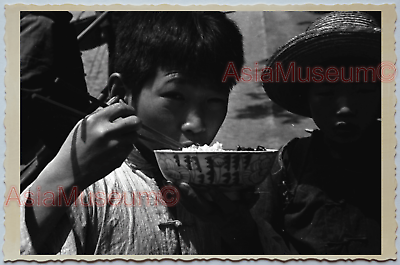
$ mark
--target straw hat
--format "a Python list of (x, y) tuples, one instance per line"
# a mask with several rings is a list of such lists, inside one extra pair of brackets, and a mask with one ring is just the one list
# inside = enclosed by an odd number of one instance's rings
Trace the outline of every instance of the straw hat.
[(294, 83), (290, 79), (285, 83), (281, 77), (279, 82), (275, 79), (277, 67), (277, 63), (281, 65), (286, 75), (290, 65), (293, 61), (296, 69), (301, 66), (302, 78), (304, 79), (306, 70), (305, 66), (312, 67), (323, 65), (327, 65), (338, 58), (361, 58), (365, 62), (376, 63), (378, 65), (381, 60), (381, 30), (372, 16), (362, 12), (332, 12), (314, 21), (305, 32), (291, 39), (284, 45), (279, 48), (267, 61), (266, 66), (272, 68), (274, 77), (273, 82), (267, 82), (263, 79), (263, 86), (270, 99), (282, 107), (293, 113), (305, 116), (311, 117), (309, 110), (306, 90), (307, 84), (301, 83), (296, 78)]

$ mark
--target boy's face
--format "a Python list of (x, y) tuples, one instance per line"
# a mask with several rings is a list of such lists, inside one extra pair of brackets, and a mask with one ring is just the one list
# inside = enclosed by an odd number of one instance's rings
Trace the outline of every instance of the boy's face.
[(349, 143), (358, 140), (360, 137), (376, 119), (380, 117), (380, 103), (381, 99), (380, 90), (380, 82), (372, 83), (330, 83), (314, 84), (310, 87), (309, 94), (309, 101), (312, 117), (317, 126), (323, 131), (327, 138), (338, 143)]
[[(189, 78), (175, 71), (169, 71), (158, 69), (154, 77), (145, 83), (139, 95), (130, 101), (131, 105), (136, 109), (137, 115), (143, 123), (172, 138), (186, 145), (190, 145), (193, 143), (204, 144), (208, 144), (213, 140), (224, 120), (227, 112), (227, 108), (229, 91), (224, 91), (218, 90), (205, 84)], [(170, 148), (156, 143), (148, 143), (150, 148), (155, 149)]]

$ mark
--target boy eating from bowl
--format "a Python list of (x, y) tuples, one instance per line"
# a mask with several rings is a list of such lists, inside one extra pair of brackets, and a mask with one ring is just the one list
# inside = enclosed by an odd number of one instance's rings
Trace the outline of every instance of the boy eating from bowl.
[[(295, 37), (277, 51), (268, 62), (268, 66), (272, 68), (279, 64), (286, 70), (293, 61), (303, 74), (297, 77), (297, 82), (265, 82), (263, 86), (271, 100), (293, 113), (312, 118), (319, 129), (312, 132), (310, 137), (296, 138), (281, 148), (271, 174), (261, 186), (262, 195), (255, 208), (257, 221), (262, 229), (265, 252), (272, 254), (381, 254), (381, 135), (380, 130), (381, 92), (381, 84), (379, 79), (371, 73), (380, 64), (381, 44), (381, 30), (373, 18), (363, 12), (333, 12), (317, 20), (303, 33)], [(307, 66), (311, 73), (310, 82), (302, 81), (306, 79)], [(370, 70), (356, 72), (363, 67)], [(315, 69), (319, 75), (311, 75)]]
[[(116, 73), (110, 76), (109, 85), (112, 97), (109, 102), (114, 104), (90, 114), (75, 126), (57, 155), (28, 189), (26, 205), (21, 208), (21, 253), (26, 254), (156, 254), (160, 255), (179, 254), (218, 254), (234, 252), (241, 248), (232, 245), (237, 238), (223, 239), (212, 219), (206, 222), (195, 215), (206, 216), (196, 206), (203, 202), (186, 183), (178, 183), (179, 191), (171, 186), (166, 186), (154, 161), (152, 150), (170, 148), (151, 141), (138, 141), (138, 132), (144, 124), (185, 145), (193, 143), (210, 144), (226, 116), (229, 93), (235, 81), (222, 82), (222, 77), (229, 62), (234, 62), (239, 69), (243, 64), (243, 50), (242, 37), (236, 25), (221, 12), (120, 12), (121, 20), (117, 26), (115, 51), (112, 61)], [(169, 204), (157, 197), (160, 193), (172, 194), (176, 201)], [(34, 201), (39, 190), (52, 199)], [(214, 198), (225, 200), (219, 193)], [(208, 217), (215, 211), (207, 211)], [(79, 198), (72, 196), (78, 194)]]

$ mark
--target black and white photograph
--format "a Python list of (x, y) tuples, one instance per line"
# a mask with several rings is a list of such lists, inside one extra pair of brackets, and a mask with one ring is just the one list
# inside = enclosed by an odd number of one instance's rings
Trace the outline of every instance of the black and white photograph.
[[(287, 9), (243, 9), (231, 7), (220, 11), (197, 8), (185, 10), (133, 10), (59, 8), (8, 7), (8, 12), (20, 16), (6, 31), (13, 31), (19, 62), (14, 58), (15, 92), (16, 112), (19, 122), (10, 156), (16, 158), (6, 176), (5, 208), (7, 221), (20, 228), (7, 228), (7, 232), (19, 238), (19, 245), (9, 240), (5, 247), (10, 249), (8, 260), (67, 260), (84, 256), (90, 261), (112, 256), (130, 260), (146, 260), (154, 255), (168, 259), (212, 258), (238, 260), (247, 258), (288, 260), (309, 258), (331, 260), (365, 259), (381, 260), (396, 259), (395, 181), (394, 88), (396, 73), (393, 31), (396, 14), (393, 5), (315, 6)], [(6, 119), (7, 135), (13, 125)]]

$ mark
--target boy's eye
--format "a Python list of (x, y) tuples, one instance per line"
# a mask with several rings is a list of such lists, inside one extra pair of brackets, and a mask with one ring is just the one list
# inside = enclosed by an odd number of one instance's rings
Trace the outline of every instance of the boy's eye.
[(182, 94), (181, 93), (173, 92), (169, 92), (165, 94), (164, 93), (164, 97), (175, 100), (184, 100), (184, 98)]
[(332, 90), (323, 90), (318, 92), (317, 91), (316, 95), (319, 96), (327, 97), (332, 96), (334, 95), (334, 91)]
[(334, 96), (335, 92), (335, 87), (330, 84), (323, 84), (325, 85), (315, 86), (311, 87), (309, 94), (310, 96), (319, 97), (329, 97)]

